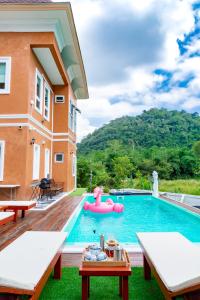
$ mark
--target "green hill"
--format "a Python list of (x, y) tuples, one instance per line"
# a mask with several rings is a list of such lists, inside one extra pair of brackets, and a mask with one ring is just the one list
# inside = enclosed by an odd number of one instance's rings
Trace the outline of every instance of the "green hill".
[(200, 118), (198, 113), (189, 114), (184, 111), (169, 111), (165, 109), (150, 109), (149, 111), (145, 111), (140, 115), (135, 117), (125, 116), (114, 120), (95, 131), (82, 140), (82, 142), (77, 146), (80, 154), (88, 153), (93, 150), (103, 150), (107, 147), (109, 142), (113, 140), (119, 140), (124, 145), (131, 145), (135, 147), (149, 148), (154, 146), (171, 148), (179, 146), (180, 147), (189, 147), (200, 138)]

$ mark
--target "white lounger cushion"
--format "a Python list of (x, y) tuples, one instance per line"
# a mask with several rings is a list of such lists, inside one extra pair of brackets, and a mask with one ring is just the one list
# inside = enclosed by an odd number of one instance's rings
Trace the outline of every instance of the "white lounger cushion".
[(178, 232), (161, 232), (163, 233), (155, 232), (146, 233), (137, 233), (138, 238), (141, 244), (145, 250), (161, 279), (164, 283), (167, 289), (174, 292), (191, 286), (200, 283), (200, 247), (191, 242)]
[(36, 201), (0, 201), (0, 206), (29, 206), (36, 203)]
[(22, 289), (33, 290), (38, 283), (41, 278), (48, 267), (50, 263), (64, 242), (67, 234), (63, 232), (42, 232), (28, 231), (23, 234), (12, 243), (0, 252), (0, 286), (12, 287)]
[(14, 215), (14, 212), (0, 212), (0, 221), (1, 221)]

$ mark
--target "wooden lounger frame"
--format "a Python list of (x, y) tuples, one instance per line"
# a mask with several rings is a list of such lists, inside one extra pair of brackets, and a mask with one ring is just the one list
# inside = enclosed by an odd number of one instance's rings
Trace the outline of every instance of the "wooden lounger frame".
[(3, 218), (5, 219), (0, 220), (0, 226), (3, 225), (8, 224), (6, 223), (14, 221), (15, 215), (14, 213), (13, 215)]
[(33, 203), (29, 205), (28, 204), (26, 205), (20, 205), (22, 206), (16, 205), (7, 205), (5, 208), (5, 212), (7, 209), (12, 210), (13, 210), (15, 214), (14, 219), (15, 223), (17, 220), (18, 211), (21, 210), (22, 212), (21, 217), (24, 218), (25, 216), (25, 211), (30, 209), (36, 206), (36, 203)]
[(43, 275), (40, 280), (37, 284), (34, 290), (30, 290), (13, 288), (2, 286), (0, 286), (0, 294), (4, 294), (15, 295), (17, 300), (19, 295), (25, 295), (29, 296), (29, 300), (35, 300), (39, 299), (40, 294), (50, 275), (53, 269), (54, 269), (54, 279), (61, 279), (61, 275), (62, 271), (61, 267), (62, 263), (61, 258), (62, 258), (61, 247), (60, 249), (56, 254), (49, 265), (47, 269), (45, 270)]
[(167, 288), (161, 279), (156, 270), (148, 255), (141, 244), (140, 244), (143, 250), (143, 254), (144, 272), (144, 276), (145, 280), (150, 280), (151, 278), (151, 271), (156, 279), (164, 295), (166, 300), (173, 300), (178, 296), (183, 296), (185, 300), (196, 299), (200, 299), (200, 298), (193, 298), (192, 293), (193, 292), (200, 290), (200, 283), (174, 292), (167, 289)]

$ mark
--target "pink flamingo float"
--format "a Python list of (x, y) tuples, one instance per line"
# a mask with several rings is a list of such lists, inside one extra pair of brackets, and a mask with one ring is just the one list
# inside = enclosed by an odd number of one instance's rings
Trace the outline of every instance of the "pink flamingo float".
[(94, 197), (96, 200), (94, 203), (90, 203), (86, 201), (83, 206), (84, 210), (89, 210), (93, 212), (102, 213), (116, 212), (119, 213), (123, 212), (124, 208), (124, 205), (119, 203), (114, 203), (112, 199), (107, 199), (106, 202), (101, 202), (102, 190), (100, 187), (96, 187), (94, 190)]

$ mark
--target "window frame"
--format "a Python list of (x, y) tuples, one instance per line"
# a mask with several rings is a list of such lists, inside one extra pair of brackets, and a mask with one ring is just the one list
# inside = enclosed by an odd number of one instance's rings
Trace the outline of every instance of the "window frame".
[[(57, 163), (64, 163), (64, 153), (62, 152), (58, 152), (54, 154), (54, 162)], [(62, 155), (62, 161), (58, 161), (56, 158), (57, 155)]]
[(3, 181), (4, 179), (4, 172), (5, 156), (5, 142), (4, 140), (0, 140), (1, 153), (0, 162), (0, 181)]
[[(44, 85), (44, 111), (43, 115), (46, 120), (49, 121), (50, 121), (50, 110), (51, 94), (51, 90), (48, 84), (45, 82)], [(45, 99), (45, 93), (47, 89), (48, 91), (49, 98), (48, 101), (48, 106), (46, 106)], [(47, 112), (48, 112), (48, 116), (45, 115), (45, 110), (48, 109)]]
[(77, 170), (76, 163), (77, 165), (77, 160), (76, 155), (73, 154), (72, 159), (72, 176), (75, 177), (76, 177)]
[[(43, 107), (43, 102), (44, 86), (43, 77), (41, 73), (40, 73), (38, 69), (36, 69), (35, 80), (35, 110), (42, 115)], [(37, 95), (37, 78), (39, 77), (41, 81), (40, 94), (40, 99)], [(40, 108), (37, 107), (37, 102), (38, 100), (40, 104)]]
[[(38, 144), (34, 144), (33, 147), (33, 172), (32, 179), (35, 180), (39, 180), (40, 178), (40, 156), (41, 152), (40, 145)], [(36, 162), (36, 158), (35, 153), (37, 147), (39, 151), (38, 154), (39, 152), (37, 159), (38, 159)]]
[[(72, 99), (70, 99), (69, 104), (69, 126), (70, 130), (74, 131), (73, 130), (73, 103)], [(72, 106), (72, 111), (71, 109)]]
[(73, 132), (76, 133), (77, 131), (77, 112), (75, 107), (74, 109), (74, 114), (73, 119), (74, 117), (73, 122)]
[(0, 94), (10, 94), (11, 72), (11, 57), (0, 57), (0, 63), (4, 63), (6, 64), (5, 73), (5, 87), (4, 89), (0, 89)]
[[(69, 129), (74, 133), (76, 133), (77, 127), (77, 114), (76, 107), (73, 100), (71, 99), (73, 98), (70, 98), (69, 103)], [(71, 109), (72, 106), (72, 111)]]

